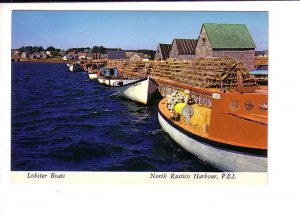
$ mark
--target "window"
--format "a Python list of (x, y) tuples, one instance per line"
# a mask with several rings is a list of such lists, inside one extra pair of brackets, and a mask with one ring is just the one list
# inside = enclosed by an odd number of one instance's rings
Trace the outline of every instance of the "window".
[(262, 111), (267, 111), (268, 109), (268, 103), (266, 102), (264, 102), (259, 105), (259, 109)]
[(230, 102), (229, 107), (231, 111), (235, 111), (239, 110), (239, 105), (238, 101), (234, 100)]
[(247, 111), (251, 111), (254, 107), (254, 103), (253, 105), (252, 101), (247, 101), (245, 104), (245, 108)]
[(206, 46), (206, 39), (204, 38), (202, 38), (202, 46)]

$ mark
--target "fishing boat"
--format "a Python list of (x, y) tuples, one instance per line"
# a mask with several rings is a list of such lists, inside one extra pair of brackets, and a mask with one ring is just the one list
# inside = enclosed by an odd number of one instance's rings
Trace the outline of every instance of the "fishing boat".
[(98, 72), (97, 68), (96, 68), (92, 66), (91, 66), (87, 68), (87, 72), (89, 77), (89, 79), (93, 80), (91, 79), (97, 79), (98, 75), (97, 77), (97, 72)]
[[(267, 91), (262, 89), (249, 93), (231, 92), (227, 92), (216, 90), (205, 90), (205, 97), (210, 100), (211, 105), (196, 104), (188, 103), (186, 98), (181, 99), (176, 98), (177, 102), (170, 103), (171, 96), (164, 98), (159, 104), (159, 111), (158, 116), (159, 122), (162, 127), (170, 136), (175, 141), (186, 150), (219, 169), (223, 171), (248, 172), (267, 172), (267, 134), (268, 120), (267, 116), (268, 112), (267, 95)], [(184, 93), (183, 97), (188, 95)]]
[(116, 68), (105, 67), (100, 69), (97, 75), (99, 84), (103, 84), (109, 86), (113, 86), (114, 84), (114, 83), (122, 81), (124, 78), (118, 71), (118, 69)]
[(93, 80), (91, 79), (97, 79), (97, 73), (89, 72), (88, 71), (89, 79)]
[(118, 82), (123, 81), (124, 78), (121, 76), (116, 77), (112, 76), (108, 76), (110, 77), (103, 77), (104, 84), (108, 86), (114, 86), (114, 84)]
[(89, 64), (88, 64), (85, 66), (90, 80), (99, 78), (98, 77), (98, 71), (105, 66), (101, 63), (91, 63)]
[(104, 84), (104, 81), (103, 77), (97, 75), (97, 79), (100, 84)]
[[(210, 164), (223, 171), (246, 172), (267, 172), (267, 167), (268, 105), (268, 87), (258, 85), (254, 76), (248, 71), (244, 65), (230, 58), (212, 58), (208, 59), (199, 59), (188, 64), (184, 68), (181, 72), (189, 76), (189, 81), (197, 86), (186, 85), (188, 79), (184, 79), (185, 83), (172, 80), (163, 80), (155, 79), (156, 81), (169, 86), (173, 86), (173, 90), (161, 90), (166, 91), (165, 98), (159, 104), (158, 120), (163, 129), (169, 134), (171, 138), (186, 150)], [(188, 74), (186, 71), (190, 65), (191, 69)]]
[(134, 79), (130, 80), (122, 80), (114, 83), (113, 85), (115, 90), (122, 96), (130, 100), (138, 102), (147, 105), (151, 99), (153, 94), (157, 90), (158, 86), (158, 85), (154, 80), (149, 77), (145, 77), (147, 78)]
[(74, 72), (80, 72), (84, 71), (84, 69), (80, 63), (78, 62), (79, 63), (67, 64), (67, 66), (69, 70), (69, 71)]

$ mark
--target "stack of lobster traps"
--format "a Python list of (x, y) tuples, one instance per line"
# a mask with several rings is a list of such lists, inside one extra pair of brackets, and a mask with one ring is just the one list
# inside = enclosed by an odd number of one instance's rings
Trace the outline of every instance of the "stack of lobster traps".
[(163, 61), (150, 61), (146, 62), (140, 61), (108, 61), (108, 67), (117, 67), (124, 77), (132, 78), (150, 76), (159, 79), (170, 80), (193, 87), (208, 88), (221, 88), (228, 90), (238, 87), (253, 87), (258, 86), (255, 78), (243, 65), (228, 57), (229, 58), (204, 58), (196, 59), (191, 61), (183, 60), (170, 59)]
[(154, 77), (164, 79), (169, 79), (170, 75), (169, 68), (167, 61), (154, 61), (153, 64), (152, 69), (150, 73), (151, 76)]
[(144, 77), (145, 75), (145, 62), (141, 61), (128, 61), (124, 67), (122, 71), (123, 73), (123, 75), (130, 77)]
[(153, 62), (153, 68), (151, 72), (151, 76), (158, 78), (166, 79), (171, 80), (195, 87), (208, 88), (221, 88), (228, 89), (236, 87), (248, 87), (257, 86), (256, 80), (253, 75), (251, 75), (243, 65), (230, 58), (202, 58), (190, 61), (182, 60), (173, 60), (161, 61)]

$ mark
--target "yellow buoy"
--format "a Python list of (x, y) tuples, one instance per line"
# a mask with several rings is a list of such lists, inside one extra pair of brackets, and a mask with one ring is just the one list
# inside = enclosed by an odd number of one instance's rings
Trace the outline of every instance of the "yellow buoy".
[(207, 130), (210, 124), (211, 110), (212, 109), (196, 104), (195, 104), (191, 106), (194, 110), (194, 113), (190, 120), (190, 124), (194, 126), (199, 130), (204, 131), (202, 132), (207, 132)]
[(175, 112), (179, 114), (182, 114), (182, 109), (188, 105), (185, 103), (177, 103), (174, 108)]

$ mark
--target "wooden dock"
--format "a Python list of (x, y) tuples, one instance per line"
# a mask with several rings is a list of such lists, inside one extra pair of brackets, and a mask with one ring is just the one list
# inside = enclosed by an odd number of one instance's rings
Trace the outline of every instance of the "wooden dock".
[(258, 87), (254, 76), (249, 73), (243, 65), (230, 58), (210, 58), (206, 59), (201, 59), (189, 61), (187, 60), (177, 60), (155, 61), (144, 62), (140, 61), (136, 62), (122, 61), (108, 61), (106, 66), (113, 67), (117, 67), (124, 76), (130, 78), (135, 78), (149, 76), (159, 84), (159, 90), (162, 96), (166, 96), (175, 91), (180, 91), (189, 90), (195, 99), (195, 102), (207, 105), (211, 105), (212, 94), (207, 92), (204, 88), (213, 88), (209, 91), (213, 93), (231, 89), (252, 91)]

